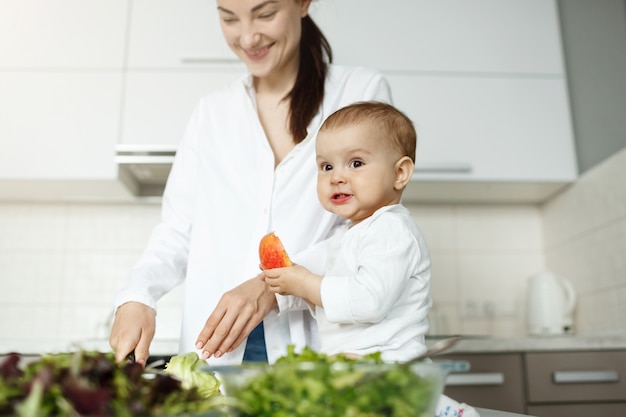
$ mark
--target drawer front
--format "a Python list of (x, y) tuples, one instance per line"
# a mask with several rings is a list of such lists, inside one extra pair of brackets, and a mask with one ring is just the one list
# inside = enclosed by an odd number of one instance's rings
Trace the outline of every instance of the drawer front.
[(570, 402), (601, 401), (626, 401), (626, 352), (620, 351), (596, 351), (592, 352), (566, 352), (526, 353), (527, 381), (527, 390), (530, 403)]
[(604, 416), (626, 416), (626, 403), (597, 403), (595, 404), (570, 404), (548, 405), (531, 405), (528, 407), (527, 414), (537, 417), (581, 417)]
[(467, 372), (449, 374), (446, 381), (445, 394), (456, 401), (463, 402), (475, 407), (494, 409), (518, 413), (524, 413), (525, 405), (522, 358), (522, 354), (453, 354), (441, 356), (446, 359), (468, 361), (471, 369)]

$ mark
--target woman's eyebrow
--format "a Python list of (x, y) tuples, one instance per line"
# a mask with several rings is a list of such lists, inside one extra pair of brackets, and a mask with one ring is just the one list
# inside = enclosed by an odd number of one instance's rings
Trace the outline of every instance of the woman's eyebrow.
[[(263, 8), (269, 4), (276, 3), (278, 2), (275, 0), (269, 0), (264, 2), (263, 2), (255, 6), (251, 9), (251, 12), (255, 12)], [(218, 6), (217, 8), (218, 10), (228, 14), (234, 15), (234, 12), (225, 8)]]
[(217, 6), (218, 11), (220, 11), (227, 14), (234, 15), (234, 12), (231, 11), (220, 6)]
[(252, 8), (251, 11), (252, 12), (259, 11), (257, 10), (261, 9), (267, 5), (273, 3), (277, 3), (277, 1), (275, 0), (268, 0), (257, 5)]

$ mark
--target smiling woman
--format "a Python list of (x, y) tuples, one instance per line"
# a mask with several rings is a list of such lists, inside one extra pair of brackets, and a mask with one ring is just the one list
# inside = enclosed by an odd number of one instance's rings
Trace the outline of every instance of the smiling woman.
[[(118, 307), (109, 339), (119, 361), (134, 349), (137, 362), (146, 362), (155, 329), (156, 304), (159, 298), (182, 282), (186, 283), (180, 352), (199, 350), (212, 364), (239, 364), (244, 357), (244, 350), (253, 351), (252, 340), (258, 341), (261, 357), (272, 362), (284, 353), (288, 345), (318, 347), (311, 314), (302, 300), (274, 295), (259, 278), (258, 242), (266, 234), (274, 230), (289, 248), (293, 261), (319, 271), (324, 262), (328, 240), (337, 230), (343, 220), (323, 209), (316, 197), (315, 135), (322, 121), (335, 110), (357, 101), (374, 100), (390, 102), (389, 86), (380, 73), (369, 69), (333, 66), (330, 44), (308, 14), (310, 0), (216, 0), (222, 32), (227, 43), (248, 70), (247, 74), (201, 99), (192, 115), (176, 155), (163, 197), (162, 219), (155, 229), (142, 256), (132, 272), (130, 283), (117, 294), (116, 303)], [(247, 340), (254, 328), (253, 338)]]

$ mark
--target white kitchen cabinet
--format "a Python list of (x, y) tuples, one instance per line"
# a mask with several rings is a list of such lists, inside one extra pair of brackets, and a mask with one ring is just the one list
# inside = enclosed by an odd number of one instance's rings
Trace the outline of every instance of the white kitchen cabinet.
[(119, 111), (121, 96), (122, 75), (120, 71), (92, 71), (82, 72), (60, 71), (0, 71), (0, 186), (0, 200), (75, 200), (130, 199), (130, 194), (117, 180), (117, 168), (113, 160), (115, 146), (119, 132)]
[(244, 73), (245, 69), (225, 42), (220, 28), (216, 2), (212, 0), (133, 0), (128, 36), (129, 46), (120, 144), (155, 146), (176, 146), (180, 141), (193, 108), (201, 97)]
[(190, 68), (224, 62), (236, 62), (237, 58), (224, 41), (218, 18), (216, 0), (133, 0), (132, 4), (129, 37), (128, 68)]
[(377, 67), (390, 82), (394, 104), (410, 116), (418, 131), (418, 145), (415, 176), (404, 194), (404, 202), (512, 202), (535, 203), (545, 200), (577, 177), (575, 149), (556, 2), (545, 0), (480, 0), (469, 2), (461, 0), (398, 0), (383, 4), (375, 0), (329, 0), (312, 4), (311, 13), (332, 44), (336, 64)]
[(559, 78), (538, 78), (480, 77), (462, 76), (452, 77), (429, 75), (402, 75), (394, 74), (388, 76), (392, 89), (395, 104), (413, 120), (418, 134), (418, 143), (416, 161), (416, 179), (425, 180), (441, 179), (467, 181), (542, 181), (565, 182), (572, 181), (576, 176), (573, 136), (569, 116), (565, 81)]
[(121, 72), (0, 72), (0, 141), (2, 149), (0, 153), (0, 178), (22, 180), (110, 179), (115, 177), (115, 167), (112, 160), (119, 127), (119, 108), (121, 92)]
[(126, 77), (126, 85), (124, 99), (124, 113), (122, 130), (121, 143), (135, 145), (178, 145), (183, 136), (188, 121), (195, 106), (201, 97), (217, 88), (238, 77), (246, 70), (242, 67), (234, 67), (229, 69), (196, 71), (129, 72)]
[(0, 69), (7, 68), (115, 68), (119, 69), (123, 66), (128, 0), (1, 0), (0, 5)]
[(311, 4), (311, 14), (322, 29), (332, 45), (337, 63), (373, 67), (386, 71), (412, 71), (464, 73), (469, 72), (521, 74), (563, 74), (563, 67), (557, 11), (555, 1), (543, 0), (474, 0), (470, 2), (463, 0), (395, 0), (387, 3), (376, 0), (325, 0)]

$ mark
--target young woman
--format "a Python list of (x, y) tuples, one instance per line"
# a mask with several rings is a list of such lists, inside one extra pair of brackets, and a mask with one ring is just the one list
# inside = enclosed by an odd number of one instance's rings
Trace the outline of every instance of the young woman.
[[(119, 361), (134, 350), (136, 360), (145, 363), (155, 330), (156, 303), (161, 296), (185, 281), (185, 294), (180, 353), (197, 350), (211, 362), (222, 364), (241, 363), (245, 350), (253, 351), (252, 339), (258, 341), (261, 358), (272, 362), (285, 353), (288, 344), (316, 346), (315, 323), (306, 309), (295, 297), (284, 297), (271, 293), (259, 277), (258, 243), (264, 234), (274, 230), (291, 250), (294, 261), (318, 273), (324, 271), (325, 243), (343, 220), (324, 210), (316, 197), (315, 134), (324, 119), (340, 107), (361, 100), (391, 101), (388, 84), (380, 74), (369, 69), (340, 67), (330, 64), (332, 56), (329, 44), (308, 14), (311, 0), (217, 0), (222, 30), (228, 44), (250, 71), (245, 77), (202, 99), (193, 113), (176, 156), (163, 198), (162, 219), (155, 229), (141, 258), (133, 269), (130, 282), (116, 297), (117, 312), (109, 340)], [(254, 328), (254, 337), (244, 343)]]

